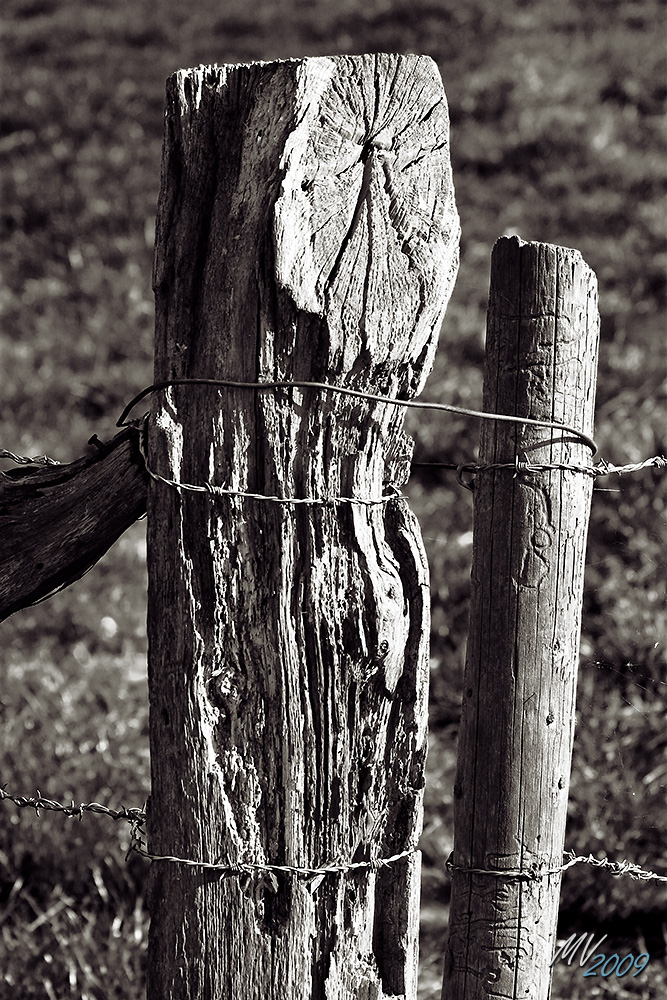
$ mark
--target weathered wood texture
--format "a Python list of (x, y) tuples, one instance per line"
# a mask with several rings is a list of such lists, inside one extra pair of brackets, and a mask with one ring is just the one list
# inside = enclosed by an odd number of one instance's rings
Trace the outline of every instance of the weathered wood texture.
[[(455, 789), (455, 838), (453, 860), (452, 898), (442, 997), (446, 1000), (478, 1000), (491, 997), (545, 1000), (549, 996), (561, 874), (530, 880), (469, 873), (464, 870), (544, 872), (562, 865), (574, 722), (585, 547), (593, 479), (579, 472), (555, 470), (514, 474), (510, 468), (477, 473), (474, 486), (474, 528), (471, 613)], [(514, 237), (499, 240), (493, 251), (488, 318), (484, 410), (567, 423), (592, 433), (599, 322), (596, 279), (577, 251), (538, 243), (524, 243)], [(480, 463), (513, 463), (516, 457), (535, 463), (590, 464), (591, 450), (571, 436), (532, 427), (486, 421), (482, 422)]]
[[(148, 829), (151, 852), (207, 861), (254, 862), (309, 867), (392, 855), (416, 844), (420, 832), (426, 746), (428, 599), (427, 566), (416, 520), (401, 499), (381, 505), (294, 505), (193, 493), (154, 483), (149, 488), (149, 669), (152, 782)], [(246, 380), (316, 380), (408, 398), (422, 390), (457, 267), (459, 227), (450, 173), (446, 101), (437, 69), (428, 57), (378, 55), (200, 68), (177, 73), (168, 82), (162, 187), (157, 219), (155, 378), (206, 377)], [(158, 861), (152, 870), (148, 997), (157, 998), (348, 998), (416, 995), (419, 859), (413, 855), (385, 869), (327, 876), (319, 885), (287, 873), (245, 885), (237, 878)], [(155, 396), (149, 439), (149, 464), (167, 478), (285, 497), (381, 497), (385, 482), (400, 483), (407, 446), (401, 430), (403, 408), (311, 390), (261, 392), (178, 386)]]
[(74, 582), (99, 560), (120, 535), (146, 511), (146, 479), (136, 430), (128, 428), (94, 453), (69, 464), (18, 468), (0, 475), (0, 620)]

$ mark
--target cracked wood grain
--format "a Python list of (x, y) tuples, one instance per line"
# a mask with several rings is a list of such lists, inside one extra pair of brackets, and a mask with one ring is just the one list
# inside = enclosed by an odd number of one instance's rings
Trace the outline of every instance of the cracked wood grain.
[(95, 564), (126, 529), (146, 512), (147, 480), (137, 442), (137, 431), (128, 428), (94, 453), (69, 464), (22, 468), (3, 473), (0, 481), (0, 621), (19, 610), (46, 598), (77, 580)]
[[(310, 867), (393, 855), (416, 845), (421, 826), (426, 741), (429, 613), (427, 565), (416, 519), (401, 499), (373, 509), (354, 505), (300, 507), (178, 492), (155, 482), (149, 489), (149, 614), (152, 788), (148, 827), (150, 849), (157, 854)], [(162, 187), (156, 229), (156, 380), (181, 377), (321, 381), (410, 399), (421, 390), (433, 361), (439, 328), (457, 268), (459, 227), (449, 162), (447, 106), (436, 66), (426, 57), (373, 55), (193, 69), (176, 74), (168, 83)], [(419, 856), (414, 853), (386, 869), (327, 876), (316, 884), (278, 872), (274, 882), (250, 885), (168, 865), (154, 866), (150, 895), (149, 1000), (191, 996), (288, 999), (416, 996)], [(311, 390), (249, 391), (175, 386), (155, 398), (148, 443), (150, 466), (166, 478), (280, 496), (381, 496), (384, 485), (403, 483), (411, 446), (402, 431), (403, 414), (397, 407)]]

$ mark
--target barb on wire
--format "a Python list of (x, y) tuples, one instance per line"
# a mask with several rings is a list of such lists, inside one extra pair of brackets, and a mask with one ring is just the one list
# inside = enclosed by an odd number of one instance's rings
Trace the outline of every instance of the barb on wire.
[[(328, 875), (366, 869), (377, 871), (415, 853), (418, 848), (412, 847), (388, 857), (358, 862), (336, 862), (312, 868), (256, 862), (214, 863), (182, 858), (177, 856), (152, 854), (146, 849), (144, 840), (145, 808), (126, 808), (112, 809), (98, 802), (64, 804), (44, 797), (38, 790), (35, 796), (13, 795), (3, 784), (0, 788), (0, 801), (10, 801), (19, 808), (32, 808), (39, 817), (41, 810), (56, 812), (81, 819), (85, 811), (106, 816), (116, 821), (125, 819), (131, 826), (129, 853), (136, 853), (152, 862), (167, 862), (240, 876), (278, 872), (289, 873), (311, 880), (319, 880)], [(606, 869), (615, 877), (626, 875), (635, 880), (667, 882), (667, 876), (648, 871), (629, 861), (612, 862), (608, 859), (598, 859), (592, 856), (578, 856), (572, 850), (564, 853), (566, 859), (562, 865), (545, 871), (535, 864), (526, 869), (488, 869), (459, 866), (453, 863), (453, 851), (445, 865), (448, 871), (528, 881), (533, 881), (561, 873), (577, 864), (586, 864)]]
[(388, 857), (359, 862), (334, 862), (326, 865), (310, 868), (306, 867), (255, 862), (238, 862), (234, 864), (228, 862), (216, 863), (187, 859), (175, 856), (153, 854), (145, 849), (140, 823), (132, 826), (132, 841), (129, 850), (153, 862), (168, 862), (208, 870), (218, 871), (222, 874), (246, 876), (258, 873), (285, 873), (308, 879), (313, 879), (333, 874), (341, 874), (364, 869), (377, 871), (415, 853), (414, 847)]
[(535, 881), (561, 873), (577, 864), (589, 864), (595, 867), (607, 869), (615, 877), (627, 875), (634, 879), (646, 881), (654, 880), (667, 882), (667, 875), (661, 875), (641, 869), (640, 866), (626, 860), (619, 862), (613, 862), (608, 859), (596, 859), (592, 855), (584, 856), (578, 856), (572, 851), (566, 851), (563, 855), (567, 860), (560, 866), (553, 869), (543, 870), (538, 865), (534, 864), (525, 869), (495, 869), (471, 868), (457, 865), (452, 862), (453, 851), (445, 865), (446, 869), (451, 872), (455, 871), (465, 874), (485, 875), (521, 881)]
[(33, 808), (39, 817), (40, 810), (57, 812), (82, 819), (84, 813), (89, 812), (107, 816), (116, 821), (123, 819), (132, 824), (145, 822), (145, 813), (144, 809), (122, 807), (118, 809), (112, 809), (100, 803), (94, 802), (77, 804), (73, 801), (68, 805), (43, 797), (38, 790), (36, 796), (32, 797), (14, 795), (6, 791), (6, 786), (0, 786), (0, 801), (7, 800), (13, 802), (18, 808)]
[(627, 874), (631, 879), (646, 881), (655, 880), (667, 883), (667, 875), (660, 875), (651, 871), (646, 871), (634, 863), (625, 860), (618, 862), (613, 862), (607, 859), (597, 859), (591, 855), (585, 856), (577, 856), (571, 851), (565, 853), (570, 860), (563, 866), (563, 870), (579, 863), (589, 864), (595, 867), (607, 869), (616, 878)]
[(620, 466), (616, 466), (602, 459), (595, 467), (597, 476), (602, 476), (610, 474), (621, 475), (637, 472), (649, 467), (660, 468), (667, 468), (667, 457), (663, 456), (655, 456), (639, 463)]
[(6, 449), (0, 449), (0, 459), (8, 459), (19, 465), (30, 465), (57, 466), (62, 463), (45, 455), (30, 457), (18, 455)]
[[(661, 455), (635, 465), (615, 466), (603, 460), (596, 465), (590, 466), (562, 463), (537, 463), (521, 460), (517, 457), (514, 462), (478, 464), (472, 463), (453, 464), (449, 463), (412, 463), (410, 468), (441, 468), (456, 471), (458, 484), (473, 492), (476, 473), (508, 469), (513, 471), (515, 477), (521, 474), (533, 474), (546, 471), (567, 471), (588, 475), (593, 478), (614, 473), (620, 475), (651, 467), (664, 468), (667, 464), (667, 460)], [(385, 495), (375, 498), (341, 497), (334, 496), (321, 498), (309, 497), (301, 498), (285, 497), (228, 489), (208, 482), (199, 485), (173, 480), (156, 473), (149, 465), (144, 432), (139, 436), (139, 448), (147, 474), (155, 481), (180, 491), (208, 493), (213, 496), (222, 496), (261, 500), (281, 504), (308, 505), (328, 505), (347, 503), (369, 506), (387, 503), (392, 500), (407, 501), (407, 497), (391, 484), (385, 485)], [(148, 421), (148, 413), (143, 420)]]
[(392, 500), (408, 500), (405, 496), (393, 486), (385, 487), (388, 491), (386, 495), (376, 498), (332, 497), (317, 498), (313, 497), (297, 498), (289, 498), (229, 489), (211, 484), (207, 482), (203, 485), (197, 485), (176, 481), (162, 476), (157, 473), (149, 466), (143, 433), (139, 438), (139, 449), (142, 456), (146, 472), (154, 481), (162, 483), (177, 490), (208, 493), (214, 496), (223, 496), (262, 500), (280, 504), (311, 505), (330, 505), (342, 503), (358, 504), (368, 506), (384, 504)]
[(667, 458), (663, 456), (655, 456), (639, 463), (616, 466), (603, 459), (596, 464), (591, 466), (562, 463), (537, 463), (519, 460), (509, 463), (492, 463), (484, 464), (466, 463), (462, 464), (431, 462), (421, 462), (411, 463), (411, 468), (439, 468), (472, 474), (500, 469), (511, 469), (517, 474), (527, 472), (538, 472), (555, 470), (577, 472), (595, 477), (610, 475), (623, 475), (640, 471), (651, 467), (660, 469), (667, 467)]

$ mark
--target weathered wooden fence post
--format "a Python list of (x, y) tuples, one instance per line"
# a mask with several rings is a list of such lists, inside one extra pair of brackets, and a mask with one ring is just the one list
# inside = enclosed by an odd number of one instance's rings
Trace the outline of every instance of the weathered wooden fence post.
[[(315, 389), (231, 390), (181, 384), (156, 395), (148, 431), (148, 468), (167, 479), (206, 488), (199, 492), (152, 481), (148, 500), (150, 744), (153, 769), (147, 832), (151, 853), (217, 864), (265, 864), (311, 869), (333, 862), (360, 863), (408, 852), (386, 867), (363, 867), (313, 878), (278, 869), (244, 876), (167, 861), (153, 863), (150, 895), (148, 998), (286, 998), (415, 997), (420, 857), (413, 850), (420, 832), (426, 739), (428, 576), (418, 525), (403, 499), (382, 500), (388, 484), (404, 482), (406, 458), (402, 408)], [(447, 105), (436, 66), (426, 57), (377, 55), (193, 69), (169, 79), (154, 281), (156, 296), (156, 380), (202, 377), (245, 381), (314, 380), (409, 399), (423, 389), (457, 266), (459, 232), (449, 162)], [(279, 498), (316, 498), (310, 505), (226, 495), (215, 486)]]
[[(550, 965), (554, 952), (573, 735), (585, 547), (593, 478), (584, 472), (558, 468), (562, 465), (590, 465), (591, 450), (574, 436), (527, 425), (483, 421), (479, 465), (507, 463), (510, 467), (477, 472), (474, 483), (474, 529), (471, 611), (455, 791), (455, 838), (452, 864), (452, 895), (442, 1000), (479, 1000), (492, 997), (546, 1000), (550, 991)], [(515, 237), (500, 239), (493, 250), (488, 318), (484, 410), (570, 424), (590, 435), (593, 421), (599, 321), (596, 278), (577, 251), (539, 243), (524, 243)], [(556, 468), (520, 471), (510, 468), (517, 460)]]

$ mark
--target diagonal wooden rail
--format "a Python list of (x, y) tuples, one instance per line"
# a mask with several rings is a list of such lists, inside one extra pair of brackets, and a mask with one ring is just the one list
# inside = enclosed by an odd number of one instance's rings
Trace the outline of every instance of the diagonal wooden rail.
[(42, 600), (78, 579), (97, 562), (126, 529), (146, 512), (147, 476), (138, 444), (138, 430), (128, 426), (107, 444), (98, 446), (94, 452), (69, 464), (19, 467), (0, 475), (0, 622), (16, 611)]

